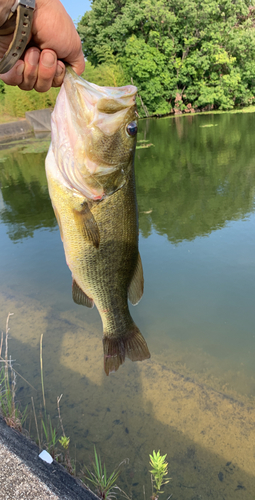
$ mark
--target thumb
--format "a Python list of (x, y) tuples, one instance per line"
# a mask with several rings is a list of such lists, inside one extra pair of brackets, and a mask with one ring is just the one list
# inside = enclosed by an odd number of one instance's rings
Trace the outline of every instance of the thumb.
[(68, 56), (64, 58), (65, 61), (70, 64), (74, 71), (79, 75), (84, 71), (85, 67), (85, 61), (81, 45), (80, 46), (77, 52), (72, 51)]

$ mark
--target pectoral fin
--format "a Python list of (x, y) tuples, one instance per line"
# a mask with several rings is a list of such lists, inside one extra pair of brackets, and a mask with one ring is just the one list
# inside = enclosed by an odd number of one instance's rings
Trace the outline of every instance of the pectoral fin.
[(62, 229), (61, 222), (58, 212), (55, 206), (53, 205), (52, 204), (55, 215), (55, 217), (56, 217), (60, 232), (60, 234), (62, 242), (63, 242), (63, 233)]
[(133, 305), (136, 305), (140, 300), (143, 294), (144, 284), (143, 271), (141, 259), (139, 252), (138, 255), (136, 267), (131, 283), (128, 290), (128, 297), (130, 301)]
[(98, 249), (100, 241), (100, 236), (98, 227), (93, 215), (87, 203), (88, 202), (83, 202), (81, 211), (79, 211), (74, 209), (74, 214), (76, 223), (80, 230), (84, 235), (85, 238), (91, 242)]
[(93, 308), (94, 304), (94, 303), (93, 299), (89, 298), (86, 294), (79, 286), (73, 278), (72, 287), (72, 296), (75, 303), (79, 305), (83, 305), (90, 308)]

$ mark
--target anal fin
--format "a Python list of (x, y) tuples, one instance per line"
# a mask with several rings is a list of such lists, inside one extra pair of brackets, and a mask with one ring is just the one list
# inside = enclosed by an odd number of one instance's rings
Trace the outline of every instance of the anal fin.
[(136, 267), (133, 277), (128, 290), (128, 297), (130, 301), (133, 305), (137, 305), (141, 298), (143, 294), (144, 286), (144, 281), (142, 263), (140, 255), (140, 253), (138, 253), (138, 255)]
[(83, 202), (81, 211), (75, 209), (73, 210), (75, 218), (76, 223), (80, 230), (84, 235), (85, 238), (91, 242), (98, 249), (100, 241), (100, 236), (98, 227), (94, 217), (89, 207), (87, 202)]
[(73, 278), (72, 285), (72, 296), (75, 303), (79, 305), (83, 305), (90, 308), (93, 308), (94, 304), (94, 303), (93, 299), (89, 298), (86, 294), (79, 286)]

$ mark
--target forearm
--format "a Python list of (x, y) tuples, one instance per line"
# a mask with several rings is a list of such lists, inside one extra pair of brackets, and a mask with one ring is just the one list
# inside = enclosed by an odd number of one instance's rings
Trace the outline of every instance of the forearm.
[[(40, 92), (46, 91), (52, 86), (60, 86), (63, 80), (65, 71), (64, 61), (69, 63), (77, 74), (81, 74), (85, 66), (80, 38), (70, 17), (65, 10), (60, 0), (36, 0), (32, 23), (32, 30), (30, 36), (28, 48), (26, 48), (20, 60), (18, 60), (11, 70), (4, 74), (0, 75), (2, 80), (9, 85), (17, 85), (24, 90), (29, 90), (34, 89)], [(12, 8), (15, 4), (15, 0), (0, 0), (0, 25), (8, 16)], [(11, 34), (5, 33), (3, 37), (0, 30), (0, 59), (5, 55), (13, 36), (13, 31)]]

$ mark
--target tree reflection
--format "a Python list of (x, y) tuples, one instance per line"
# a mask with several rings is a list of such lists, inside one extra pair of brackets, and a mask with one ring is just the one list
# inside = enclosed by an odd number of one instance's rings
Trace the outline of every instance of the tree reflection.
[(7, 154), (5, 160), (0, 163), (0, 182), (4, 206), (0, 213), (1, 220), (6, 224), (8, 228), (7, 232), (11, 240), (15, 241), (27, 237), (33, 237), (34, 231), (40, 228), (53, 228), (57, 225), (49, 197), (44, 165), (45, 159), (45, 153), (29, 154), (24, 154), (20, 151), (15, 151)]
[(155, 146), (148, 149), (138, 149), (136, 159), (136, 177), (138, 197), (140, 230), (144, 237), (148, 236), (153, 228), (160, 234), (165, 234), (171, 242), (177, 243), (183, 240), (191, 240), (198, 236), (204, 236), (225, 225), (227, 221), (236, 220), (244, 217), (254, 209), (255, 175), (255, 150), (253, 133), (255, 114), (218, 114), (182, 117), (141, 121), (138, 140), (147, 140)]
[[(255, 115), (251, 113), (243, 114), (235, 114), (207, 115), (145, 120), (140, 121), (138, 140), (146, 140), (154, 145), (147, 149), (138, 149), (136, 155), (136, 177), (139, 211), (139, 223), (141, 232), (146, 238), (154, 228), (159, 234), (166, 235), (171, 242), (177, 243), (183, 240), (191, 240), (198, 236), (208, 235), (212, 231), (222, 227), (229, 221), (242, 218), (254, 210), (255, 176), (255, 145), (253, 135)], [(0, 165), (0, 183), (5, 207), (0, 212), (1, 220), (7, 224), (9, 237), (14, 241), (33, 235), (37, 228), (53, 228), (57, 226), (48, 193), (44, 164), (46, 152), (22, 154), (20, 150), (8, 153), (1, 152)]]

